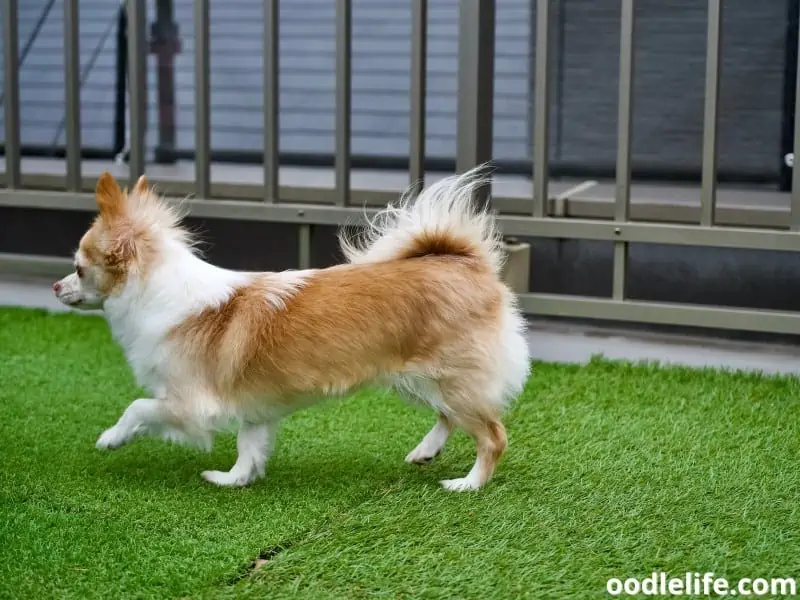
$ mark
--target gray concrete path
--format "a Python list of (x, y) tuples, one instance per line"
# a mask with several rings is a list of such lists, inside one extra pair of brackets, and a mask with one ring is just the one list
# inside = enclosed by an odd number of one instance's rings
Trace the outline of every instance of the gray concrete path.
[[(527, 334), (532, 356), (539, 360), (572, 363), (584, 363), (597, 354), (612, 359), (643, 360), (697, 367), (712, 367), (765, 372), (800, 374), (800, 347), (784, 345), (740, 342), (683, 336), (624, 331), (556, 324), (532, 320)], [(41, 280), (0, 279), (0, 305), (43, 308), (55, 311), (70, 311), (54, 299), (49, 283)]]

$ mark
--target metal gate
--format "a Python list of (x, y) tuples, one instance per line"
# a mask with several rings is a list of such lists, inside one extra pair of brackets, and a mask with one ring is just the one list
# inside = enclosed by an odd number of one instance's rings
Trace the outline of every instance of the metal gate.
[[(530, 199), (490, 195), (504, 235), (613, 242), (613, 293), (609, 298), (523, 293), (519, 297), (526, 314), (795, 334), (800, 334), (800, 313), (636, 301), (626, 298), (628, 244), (644, 243), (800, 252), (800, 172), (794, 169), (790, 209), (759, 216), (732, 212), (724, 225), (717, 215), (717, 148), (722, 0), (708, 0), (703, 159), (699, 212), (662, 208), (631, 213), (631, 151), (636, 23), (635, 0), (621, 0), (616, 179), (612, 210), (607, 214), (577, 202), (565, 210), (564, 195), (554, 194), (548, 175), (551, 0), (536, 0), (535, 101), (533, 124), (533, 181)], [(172, 193), (194, 194), (187, 204), (194, 215), (211, 218), (280, 222), (299, 226), (300, 267), (309, 263), (311, 227), (354, 223), (397, 195), (385, 189), (353, 189), (351, 182), (351, 86), (352, 0), (331, 0), (336, 2), (336, 102), (335, 161), (330, 188), (279, 185), (279, 0), (264, 0), (264, 146), (263, 181), (259, 184), (232, 183), (212, 185), (210, 151), (209, 0), (195, 0), (195, 122), (196, 156), (193, 179), (167, 182)], [(5, 166), (0, 193), (0, 206), (93, 211), (93, 179), (82, 172), (80, 126), (79, 0), (64, 0), (64, 55), (66, 122), (65, 174), (27, 174), (22, 171), (19, 121), (18, 0), (4, 0), (5, 120)], [(459, 24), (458, 117), (457, 170), (462, 171), (492, 159), (492, 105), (494, 70), (495, 0), (461, 0)], [(134, 180), (145, 171), (146, 69), (146, 1), (127, 0), (130, 149), (128, 180)], [(419, 185), (424, 181), (427, 0), (412, 0), (413, 14), (411, 65), (409, 184)], [(800, 143), (800, 120), (795, 120), (794, 147)], [(687, 223), (687, 215), (698, 217), (695, 223)]]

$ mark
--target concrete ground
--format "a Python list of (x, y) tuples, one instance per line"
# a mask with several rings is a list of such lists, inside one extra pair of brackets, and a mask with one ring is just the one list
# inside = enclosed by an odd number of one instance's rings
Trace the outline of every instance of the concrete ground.
[[(527, 334), (532, 355), (535, 359), (554, 362), (583, 363), (595, 355), (603, 355), (608, 358), (638, 361), (642, 360), (698, 367), (712, 367), (763, 372), (800, 374), (800, 347), (785, 345), (744, 342), (675, 335), (561, 324), (535, 320), (531, 320)], [(41, 279), (6, 279), (0, 279), (0, 305), (44, 308), (55, 311), (70, 310), (56, 301), (50, 288), (50, 283)]]

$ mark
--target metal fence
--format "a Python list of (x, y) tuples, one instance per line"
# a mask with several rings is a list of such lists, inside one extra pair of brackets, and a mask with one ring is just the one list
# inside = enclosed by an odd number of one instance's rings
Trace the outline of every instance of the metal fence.
[[(535, 99), (533, 126), (533, 196), (526, 204), (510, 198), (492, 197), (503, 233), (508, 236), (607, 241), (613, 243), (613, 292), (610, 298), (524, 293), (519, 298), (527, 314), (795, 334), (800, 334), (800, 313), (636, 301), (626, 298), (628, 244), (645, 243), (800, 252), (800, 170), (793, 171), (793, 190), (788, 220), (771, 216), (770, 227), (722, 226), (716, 217), (717, 136), (722, 0), (708, 0), (708, 17), (702, 175), (699, 222), (691, 225), (675, 214), (660, 215), (655, 221), (631, 221), (631, 152), (634, 68), (635, 0), (621, 0), (621, 12), (616, 183), (612, 219), (567, 218), (551, 196), (548, 174), (551, 0), (536, 0)], [(394, 191), (351, 189), (351, 78), (352, 0), (330, 0), (336, 2), (336, 114), (334, 186), (329, 189), (280, 186), (279, 181), (279, 86), (279, 0), (264, 0), (264, 146), (263, 185), (213, 184), (210, 175), (209, 0), (195, 0), (196, 155), (194, 181), (168, 184), (171, 191), (195, 194), (188, 203), (191, 213), (199, 217), (277, 222), (298, 225), (300, 268), (310, 264), (311, 228), (317, 225), (338, 225), (356, 222), (381, 204), (395, 198)], [(4, 187), (0, 192), (0, 206), (81, 210), (93, 210), (92, 181), (82, 175), (80, 127), (79, 0), (64, 0), (64, 51), (66, 123), (66, 176), (26, 176), (21, 167), (19, 112), (18, 0), (3, 0), (5, 80), (4, 103), (6, 133)], [(459, 27), (458, 114), (457, 170), (462, 171), (492, 159), (492, 107), (494, 70), (495, 0), (461, 0)], [(146, 1), (127, 0), (130, 141), (129, 180), (145, 172), (146, 82)], [(411, 64), (409, 184), (418, 185), (424, 180), (427, 0), (411, 0), (413, 8)], [(795, 146), (800, 143), (800, 118), (795, 127)]]

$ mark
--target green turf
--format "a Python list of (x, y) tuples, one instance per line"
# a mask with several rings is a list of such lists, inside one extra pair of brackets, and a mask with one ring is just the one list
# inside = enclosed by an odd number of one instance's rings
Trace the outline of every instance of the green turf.
[[(143, 439), (111, 454), (94, 450), (95, 439), (138, 394), (124, 361), (101, 319), (3, 308), (0, 312), (0, 593), (2, 598), (514, 598), (604, 598), (606, 578), (706, 570), (730, 577), (799, 576), (800, 384), (796, 379), (595, 362), (585, 368), (537, 364), (528, 387), (507, 418), (510, 448), (494, 480), (482, 492), (458, 495), (439, 490), (437, 480), (466, 474), (474, 452), (466, 436), (457, 435), (440, 458), (425, 468), (407, 465), (401, 460), (433, 423), (433, 415), (395, 399), (368, 394), (310, 409), (286, 421), (265, 481), (245, 490), (214, 489), (199, 478), (202, 469), (230, 467), (236, 455), (232, 436), (224, 434), (211, 454)], [(268, 559), (254, 574), (249, 569), (260, 553)]]

